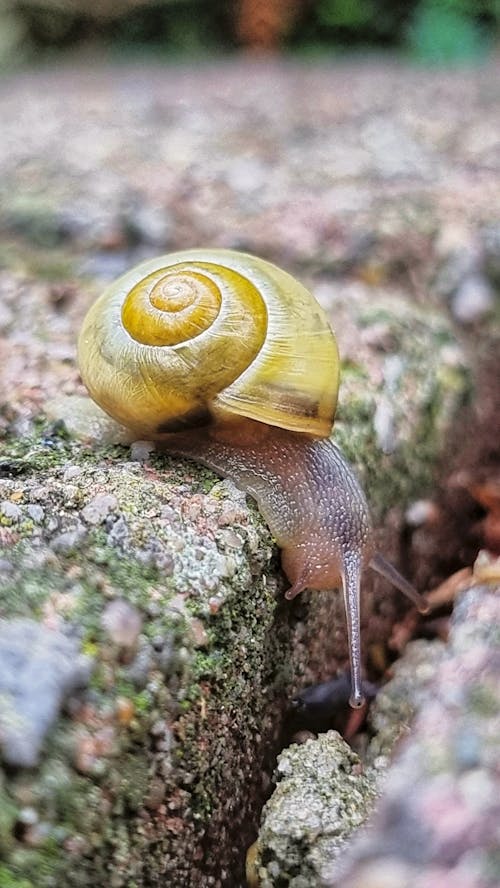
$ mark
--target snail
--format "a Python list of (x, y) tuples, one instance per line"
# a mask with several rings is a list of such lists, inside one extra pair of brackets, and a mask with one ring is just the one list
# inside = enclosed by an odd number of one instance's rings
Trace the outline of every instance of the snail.
[(78, 354), (81, 377), (95, 403), (139, 438), (163, 442), (171, 452), (192, 458), (233, 481), (255, 499), (281, 550), (282, 567), (291, 585), (285, 596), (290, 600), (304, 589), (342, 589), (346, 611), (352, 688), (350, 702), (355, 708), (363, 704), (359, 605), (361, 573), (368, 564), (405, 593), (424, 612), (426, 600), (375, 550), (368, 506), (354, 472), (331, 437), (339, 382), (339, 357), (335, 338), (321, 307), (301, 283), (271, 263), (246, 254), (228, 250), (196, 249), (172, 253), (140, 264), (109, 287), (88, 311), (79, 337)]

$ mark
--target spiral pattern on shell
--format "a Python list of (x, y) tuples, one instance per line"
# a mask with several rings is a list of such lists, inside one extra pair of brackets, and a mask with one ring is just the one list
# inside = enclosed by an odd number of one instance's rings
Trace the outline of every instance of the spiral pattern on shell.
[(213, 417), (240, 415), (282, 427), (321, 436), (328, 434), (332, 424), (338, 388), (338, 356), (335, 340), (322, 310), (304, 287), (285, 272), (270, 263), (245, 254), (223, 250), (190, 250), (163, 256), (140, 265), (112, 284), (89, 310), (79, 338), (79, 361), (82, 377), (94, 400), (109, 414), (141, 436), (156, 439), (179, 430), (210, 422)]
[(193, 338), (210, 327), (217, 317), (221, 306), (221, 292), (208, 276), (195, 271), (186, 264), (181, 264), (170, 268), (162, 268), (141, 280), (127, 295), (122, 308), (122, 320), (125, 328), (135, 340), (145, 345), (160, 346), (171, 346)]

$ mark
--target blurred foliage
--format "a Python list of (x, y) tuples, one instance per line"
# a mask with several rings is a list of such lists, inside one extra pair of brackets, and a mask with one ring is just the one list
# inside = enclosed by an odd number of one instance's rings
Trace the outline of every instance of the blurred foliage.
[(355, 46), (361, 44), (365, 46), (401, 45), (404, 35), (404, 30), (410, 20), (412, 11), (417, 4), (413, 2), (394, 2), (394, 0), (336, 0), (318, 0), (309, 6), (309, 13), (306, 23), (310, 31), (310, 37), (313, 41)]
[(408, 49), (414, 57), (426, 62), (437, 63), (478, 59), (489, 51), (500, 33), (500, 0), (415, 0), (408, 2), (397, 2), (390, 0), (318, 0), (307, 5), (308, 11), (295, 35), (298, 44), (306, 38), (311, 44), (326, 44), (348, 47), (373, 47), (388, 46)]
[(59, 49), (77, 48), (88, 44), (124, 50), (149, 48), (167, 54), (199, 55), (245, 47), (251, 48), (331, 51), (388, 47), (404, 49), (426, 63), (446, 63), (481, 59), (489, 51), (500, 33), (500, 0), (333, 0), (235, 0), (231, 4), (224, 0), (89, 0), (84, 4), (75, 0), (0, 0), (0, 61), (29, 60)]
[[(482, 2), (467, 0), (444, 0), (438, 3), (425, 0), (418, 7), (408, 32), (408, 42), (414, 54), (421, 60), (433, 63), (443, 63), (479, 60), (490, 48), (493, 41), (493, 32), (486, 27), (486, 20), (489, 11), (498, 26), (500, 11), (500, 2)], [(481, 6), (483, 11), (483, 19), (477, 14)]]

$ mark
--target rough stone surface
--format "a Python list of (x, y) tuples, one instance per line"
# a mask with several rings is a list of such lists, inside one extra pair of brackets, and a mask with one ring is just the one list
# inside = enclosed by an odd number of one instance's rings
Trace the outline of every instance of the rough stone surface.
[(395, 743), (403, 737), (409, 734), (415, 712), (426, 703), (437, 679), (446, 648), (444, 643), (438, 640), (429, 641), (419, 640), (407, 645), (403, 656), (393, 665), (393, 678), (381, 688), (370, 710), (369, 717), (370, 727), (374, 734), (370, 742), (366, 755), (366, 763), (378, 770), (388, 768)]
[[(455, 609), (449, 644), (428, 669), (436, 671), (420, 689), (416, 716), (410, 735), (399, 748), (397, 758), (387, 775), (383, 793), (368, 829), (361, 832), (344, 857), (332, 866), (327, 884), (332, 888), (373, 888), (382, 884), (394, 888), (447, 888), (453, 886), (472, 888), (495, 888), (500, 882), (500, 757), (498, 739), (500, 728), (500, 686), (498, 680), (500, 649), (500, 596), (498, 587), (474, 586), (461, 595)], [(416, 661), (414, 649), (409, 660)]]
[[(0, 614), (9, 625), (36, 615), (43, 638), (76, 638), (68, 659), (44, 662), (26, 638), (20, 659), (30, 671), (4, 671), (12, 682), (12, 692), (36, 708), (37, 726), (48, 708), (38, 772), (9, 771), (0, 788), (0, 809), (9, 813), (0, 823), (0, 842), (8, 876), (37, 886), (105, 884), (111, 870), (113, 885), (140, 884), (202, 884), (215, 872), (219, 884), (232, 882), (228, 869), (242, 870), (246, 832), (256, 820), (262, 792), (262, 776), (276, 739), (288, 681), (296, 681), (290, 670), (286, 679), (277, 678), (291, 647), (293, 610), (282, 605), (273, 544), (256, 511), (232, 485), (180, 461), (152, 455), (147, 464), (129, 460), (127, 447), (92, 449), (45, 434), (28, 442), (3, 444), (3, 457), (14, 447), (24, 472), (0, 481), (2, 498), (18, 502), (22, 519), (0, 524), (1, 578)], [(63, 718), (56, 719), (65, 671), (74, 674), (80, 649), (95, 665), (88, 687), (76, 695), (69, 690)], [(34, 764), (33, 741), (23, 727), (23, 740), (33, 758), (20, 760), (19, 735), (5, 737), (4, 757), (19, 764)], [(104, 494), (114, 508), (86, 527), (78, 516)], [(36, 834), (17, 825), (26, 806), (37, 811)], [(44, 502), (42, 523), (32, 520), (25, 504)], [(234, 830), (244, 835), (240, 861), (233, 858)], [(199, 857), (207, 833), (218, 837), (211, 852)], [(293, 668), (300, 672), (308, 666), (305, 647)]]
[(272, 888), (277, 885), (288, 885), (292, 888), (309, 888), (314, 885), (321, 885), (325, 872), (339, 853), (351, 833), (363, 823), (372, 808), (376, 795), (376, 782), (373, 774), (364, 773), (360, 760), (336, 731), (331, 731), (301, 745), (293, 745), (279, 755), (274, 777), (277, 787), (263, 811), (261, 827), (251, 870), (254, 875), (254, 884), (264, 888)]

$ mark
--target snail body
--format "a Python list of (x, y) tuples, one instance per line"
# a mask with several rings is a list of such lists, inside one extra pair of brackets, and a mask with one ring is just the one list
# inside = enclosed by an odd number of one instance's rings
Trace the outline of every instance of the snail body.
[(339, 381), (338, 349), (324, 312), (301, 284), (272, 264), (245, 254), (227, 250), (191, 250), (170, 254), (139, 265), (106, 290), (88, 312), (80, 334), (78, 349), (81, 375), (92, 397), (104, 410), (139, 437), (161, 442), (169, 451), (191, 458), (232, 479), (255, 499), (281, 550), (282, 567), (292, 585), (286, 594), (290, 599), (306, 588), (343, 590), (348, 628), (352, 689), (351, 706), (362, 705), (359, 600), (361, 573), (369, 563), (421, 606), (422, 601), (412, 587), (375, 551), (369, 509), (353, 470), (329, 436), (333, 424)]

